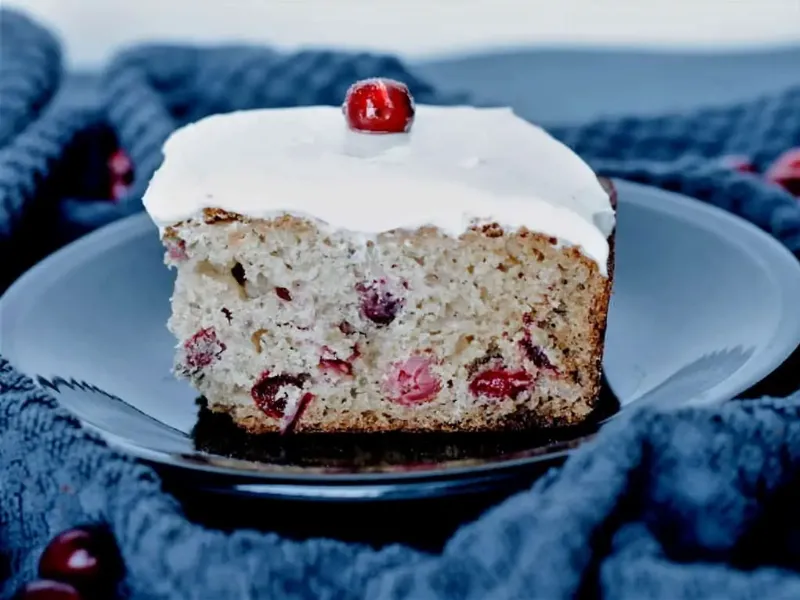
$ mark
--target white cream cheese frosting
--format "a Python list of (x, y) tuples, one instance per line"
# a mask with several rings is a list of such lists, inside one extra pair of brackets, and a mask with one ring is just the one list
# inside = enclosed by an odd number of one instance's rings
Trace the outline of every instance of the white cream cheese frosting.
[(417, 105), (414, 122), (408, 134), (371, 134), (348, 130), (341, 108), (324, 106), (252, 110), (213, 115), (175, 131), (163, 146), (164, 160), (152, 179), (142, 201), (151, 218), (161, 229), (200, 214), (204, 208), (218, 208), (258, 219), (285, 214), (306, 217), (328, 227), (368, 236), (395, 229), (435, 226), (448, 235), (460, 236), (471, 224), (495, 222), (508, 229), (522, 227), (558, 238), (562, 243), (579, 246), (605, 273), (609, 250), (607, 239), (616, 222), (609, 198), (593, 171), (575, 153), (538, 127), (516, 116), (511, 109)]

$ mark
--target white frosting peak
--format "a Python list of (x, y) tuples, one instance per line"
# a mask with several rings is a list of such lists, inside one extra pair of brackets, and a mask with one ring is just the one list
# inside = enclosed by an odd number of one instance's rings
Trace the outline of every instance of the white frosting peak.
[(372, 235), (388, 230), (431, 225), (457, 237), (475, 222), (496, 222), (510, 230), (523, 226), (579, 247), (606, 272), (608, 237), (616, 221), (609, 199), (592, 170), (576, 154), (538, 127), (516, 116), (510, 109), (417, 105), (415, 120), (408, 134), (372, 134), (349, 131), (340, 108), (326, 106), (252, 110), (210, 116), (174, 132), (163, 147), (164, 161), (152, 179), (143, 200), (149, 215), (162, 228), (198, 215), (204, 208), (214, 207), (254, 217), (265, 218), (286, 213), (310, 218), (336, 229)]

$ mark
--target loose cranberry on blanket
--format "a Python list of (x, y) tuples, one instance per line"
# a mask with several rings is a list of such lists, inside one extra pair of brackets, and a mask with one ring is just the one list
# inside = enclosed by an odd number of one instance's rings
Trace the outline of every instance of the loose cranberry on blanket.
[(757, 171), (755, 167), (746, 156), (738, 155), (727, 155), (722, 158), (723, 164), (730, 168), (741, 172), (750, 173), (756, 173)]
[(18, 591), (12, 600), (86, 600), (74, 587), (68, 584), (51, 580), (39, 580), (26, 584), (23, 588)]
[(110, 197), (114, 200), (118, 200), (126, 194), (133, 181), (134, 175), (132, 162), (126, 153), (122, 150), (118, 148), (109, 158), (107, 163), (110, 179)]
[(779, 156), (773, 164), (768, 169), (765, 174), (766, 179), (781, 186), (792, 194), (796, 196), (800, 197), (800, 148), (793, 148)]
[(128, 179), (127, 183), (131, 183), (129, 179), (133, 170), (133, 166), (131, 160), (123, 150), (117, 149), (111, 156), (108, 161), (108, 166), (109, 170), (115, 178), (122, 180)]
[(375, 78), (358, 81), (349, 88), (342, 108), (348, 125), (352, 130), (371, 133), (403, 133), (408, 131), (412, 125), (415, 113), (414, 101), (406, 85), (393, 79)]
[(38, 567), (39, 575), (42, 579), (56, 581), (71, 585), (85, 597), (94, 598), (109, 598), (122, 573), (122, 562), (112, 536), (105, 530), (95, 527), (69, 529), (56, 536), (47, 546), (40, 557)]

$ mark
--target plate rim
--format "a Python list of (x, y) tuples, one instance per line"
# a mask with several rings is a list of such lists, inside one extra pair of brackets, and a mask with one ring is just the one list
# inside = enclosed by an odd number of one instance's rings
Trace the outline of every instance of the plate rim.
[[(452, 480), (481, 476), (489, 473), (512, 472), (548, 462), (560, 461), (574, 452), (575, 447), (514, 459), (493, 461), (483, 464), (414, 473), (375, 472), (358, 474), (272, 473), (255, 469), (234, 469), (235, 459), (225, 459), (233, 464), (227, 467), (192, 464), (186, 464), (183, 456), (140, 447), (133, 442), (116, 443), (103, 430), (81, 421), (84, 427), (99, 434), (109, 445), (152, 465), (176, 468), (233, 480), (259, 480), (268, 484), (276, 484), (350, 487), (354, 485), (368, 486), (406, 484)], [(706, 218), (699, 223), (724, 222), (735, 231), (743, 232), (744, 236), (723, 234), (725, 239), (742, 247), (743, 252), (757, 260), (765, 271), (771, 274), (776, 270), (790, 277), (773, 277), (781, 294), (782, 315), (793, 313), (786, 310), (792, 297), (800, 297), (800, 261), (778, 240), (752, 223), (726, 210), (678, 193), (618, 178), (612, 178), (620, 195), (620, 204), (639, 205), (697, 225), (696, 215), (701, 214)], [(27, 270), (11, 284), (0, 298), (0, 322), (6, 310), (19, 304), (19, 300), (48, 287), (47, 278), (38, 276), (63, 263), (68, 264), (86, 260), (87, 254), (96, 255), (97, 246), (111, 240), (116, 245), (141, 234), (147, 228), (158, 229), (143, 210), (86, 234), (57, 250)], [(793, 322), (783, 323), (772, 335), (772, 342), (747, 360), (735, 375), (712, 387), (713, 393), (702, 402), (706, 405), (727, 401), (764, 378), (777, 368), (800, 344), (800, 314), (796, 314)], [(759, 238), (760, 244), (748, 245), (741, 238)], [(746, 366), (757, 357), (761, 360), (758, 369)], [(582, 436), (578, 445), (584, 445), (594, 435)], [(663, 197), (664, 202), (652, 202), (652, 195)], [(0, 353), (4, 353), (3, 344), (0, 340)], [(795, 335), (796, 342), (791, 342), (790, 335)], [(25, 373), (35, 380), (36, 374)], [(234, 487), (244, 485), (235, 481)]]

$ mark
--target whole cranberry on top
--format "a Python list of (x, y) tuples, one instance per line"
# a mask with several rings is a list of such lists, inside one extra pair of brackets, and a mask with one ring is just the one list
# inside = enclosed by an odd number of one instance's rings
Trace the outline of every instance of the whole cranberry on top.
[(356, 82), (347, 91), (342, 109), (348, 125), (352, 130), (370, 133), (403, 133), (408, 132), (413, 122), (415, 112), (414, 101), (407, 86), (399, 81), (383, 78), (373, 78)]

